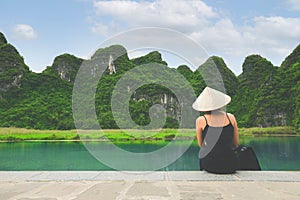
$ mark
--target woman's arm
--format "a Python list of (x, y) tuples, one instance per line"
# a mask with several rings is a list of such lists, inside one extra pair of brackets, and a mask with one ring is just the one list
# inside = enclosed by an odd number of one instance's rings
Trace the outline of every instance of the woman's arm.
[(231, 121), (234, 128), (234, 132), (233, 143), (234, 147), (237, 147), (239, 145), (239, 141), (238, 128), (237, 122), (234, 116), (235, 115), (229, 114), (230, 118)]
[(200, 116), (196, 121), (196, 132), (198, 144), (199, 147), (203, 146), (202, 145), (202, 129), (203, 131), (202, 125), (202, 121)]

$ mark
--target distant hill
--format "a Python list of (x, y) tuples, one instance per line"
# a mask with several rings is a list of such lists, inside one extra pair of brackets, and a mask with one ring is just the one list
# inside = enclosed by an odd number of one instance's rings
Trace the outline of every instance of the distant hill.
[[(226, 91), (232, 98), (232, 102), (228, 106), (226, 110), (235, 114), (240, 127), (250, 127), (259, 126), (264, 127), (289, 125), (300, 129), (300, 45), (283, 61), (280, 67), (276, 67), (269, 61), (259, 55), (250, 55), (246, 57), (242, 67), (243, 71), (238, 77), (228, 68), (222, 57), (212, 56), (194, 72), (187, 65), (181, 65), (176, 69), (170, 68), (157, 50), (138, 58), (129, 59), (125, 47), (118, 45), (114, 45), (96, 51), (92, 58), (103, 57), (104, 63), (107, 67), (99, 82), (96, 94), (96, 108), (97, 116), (102, 128), (118, 128), (111, 110), (111, 96), (115, 86), (125, 73), (137, 66), (152, 63), (157, 63), (164, 66), (166, 70), (175, 71), (183, 75), (192, 87), (197, 96), (207, 85), (218, 89), (224, 86)], [(85, 60), (69, 54), (60, 55), (55, 58), (52, 65), (47, 67), (41, 74), (32, 72), (14, 46), (8, 43), (4, 35), (0, 32), (0, 127), (19, 127), (39, 129), (75, 129), (72, 112), (72, 91), (77, 72)], [(164, 127), (174, 128), (178, 127), (181, 115), (181, 110), (175, 95), (169, 89), (157, 84), (147, 84), (137, 89), (132, 96), (129, 103), (130, 116), (137, 125), (146, 125), (150, 123), (149, 108), (155, 104), (162, 104), (167, 112), (167, 120)], [(110, 56), (114, 57), (113, 63), (116, 73), (109, 68), (109, 60)], [(193, 128), (195, 124), (191, 124), (188, 128)], [(218, 70), (217, 77), (215, 70)]]

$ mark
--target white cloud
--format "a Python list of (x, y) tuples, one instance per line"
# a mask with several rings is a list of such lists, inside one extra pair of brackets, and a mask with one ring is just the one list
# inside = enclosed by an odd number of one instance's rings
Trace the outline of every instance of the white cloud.
[(13, 29), (13, 36), (16, 38), (21, 39), (32, 40), (37, 38), (37, 34), (33, 28), (29, 25), (25, 24), (17, 24)]
[(203, 45), (209, 53), (220, 55), (228, 61), (227, 63), (235, 73), (239, 74), (241, 71), (241, 66), (244, 58), (250, 54), (259, 54), (266, 58), (276, 65), (280, 65), (284, 59), (295, 47), (295, 45), (299, 44), (300, 26), (300, 18), (267, 17), (260, 16), (253, 19), (251, 24), (240, 26), (234, 25), (230, 19), (221, 19), (216, 23), (209, 27), (205, 27), (200, 30), (196, 30), (190, 36)]
[(262, 54), (265, 56), (276, 65), (280, 65), (283, 60), (299, 43), (300, 27), (300, 18), (285, 18), (277, 16), (278, 17), (258, 17), (254, 18), (254, 22), (253, 26), (246, 27), (244, 31), (244, 37), (245, 45), (250, 47), (254, 50), (255, 48), (257, 52)]
[(144, 1), (95, 1), (94, 6), (96, 10), (96, 14), (99, 16), (110, 16), (119, 21), (125, 23), (129, 28), (141, 26), (145, 27), (146, 26), (157, 26), (171, 28), (185, 32), (193, 30), (196, 26), (202, 26), (208, 23), (208, 19), (216, 17), (217, 15), (211, 7), (207, 6), (204, 2), (200, 1), (178, 1), (174, 2), (173, 0), (157, 0), (152, 2)]
[(94, 26), (92, 27), (91, 28), (92, 32), (105, 36), (109, 36), (116, 33), (120, 30), (117, 25), (117, 24), (112, 21), (110, 24), (105, 24), (101, 22), (94, 22)]
[[(108, 35), (112, 33), (116, 33), (116, 30), (123, 30), (140, 27), (161, 27), (173, 29), (181, 32), (192, 38), (206, 49), (209, 54), (221, 56), (225, 59), (226, 64), (237, 74), (241, 73), (241, 67), (245, 57), (251, 54), (260, 54), (276, 65), (280, 65), (284, 58), (299, 44), (300, 26), (300, 18), (286, 18), (279, 16), (266, 17), (264, 16), (259, 16), (249, 20), (247, 24), (239, 25), (235, 24), (229, 17), (223, 15), (222, 11), (218, 12), (212, 7), (209, 6), (202, 1), (184, 1), (162, 0), (156, 0), (154, 1), (94, 1), (94, 6), (96, 14), (95, 18), (96, 22), (92, 30), (103, 35)], [(300, 9), (300, 0), (289, 0), (295, 7)], [(176, 45), (176, 42), (170, 40), (170, 45)], [(164, 41), (169, 39), (161, 37)]]
[(195, 30), (195, 32), (191, 33), (191, 37), (195, 39), (195, 40), (199, 42), (209, 50), (216, 49), (221, 49), (225, 52), (230, 53), (235, 53), (236, 51), (235, 45), (242, 43), (242, 36), (241, 34), (229, 19), (223, 19), (212, 25), (207, 27), (203, 27), (202, 29)]
[(278, 43), (281, 39), (282, 41), (299, 39), (300, 31), (300, 18), (293, 18), (273, 17), (258, 17), (254, 18), (255, 27), (251, 27), (247, 30), (251, 33), (252, 32), (259, 35), (264, 37), (263, 39), (272, 43), (274, 42)]
[(300, 0), (287, 0), (289, 5), (292, 10), (300, 10)]

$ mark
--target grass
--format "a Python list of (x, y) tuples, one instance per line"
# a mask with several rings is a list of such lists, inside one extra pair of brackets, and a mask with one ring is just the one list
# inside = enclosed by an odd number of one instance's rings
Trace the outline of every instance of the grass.
[(35, 140), (108, 140), (106, 139), (115, 140), (171, 140), (176, 136), (182, 138), (190, 138), (195, 136), (194, 131), (190, 129), (184, 130), (169, 129), (155, 130), (127, 130), (125, 131), (113, 129), (111, 130), (101, 130), (103, 131), (95, 130), (79, 130), (77, 133), (77, 130), (37, 130), (18, 128), (0, 128), (0, 141), (12, 141)]
[(300, 132), (298, 129), (298, 132), (295, 128), (287, 126), (281, 126), (279, 127), (271, 127), (261, 128), (257, 127), (247, 128), (241, 128), (239, 129), (239, 133), (242, 135), (247, 135), (252, 136), (250, 135), (272, 136), (283, 136), (281, 135), (287, 136), (296, 135), (300, 136)]
[[(175, 137), (183, 140), (187, 139), (191, 139), (195, 138), (195, 129), (173, 129), (151, 130), (118, 130), (114, 129), (110, 130), (106, 129), (101, 131), (97, 130), (82, 130), (78, 132), (75, 130), (36, 130), (20, 128), (0, 128), (0, 141), (17, 141), (40, 140), (102, 140), (129, 141), (166, 140), (171, 140)], [(291, 127), (281, 127), (259, 128), (239, 128), (239, 135), (244, 136), (280, 136), (295, 135), (300, 136), (300, 133)]]
[(20, 128), (0, 128), (0, 140), (4, 141), (25, 140), (70, 140), (77, 139), (78, 137), (76, 130), (69, 130), (65, 131), (55, 130), (36, 130)]

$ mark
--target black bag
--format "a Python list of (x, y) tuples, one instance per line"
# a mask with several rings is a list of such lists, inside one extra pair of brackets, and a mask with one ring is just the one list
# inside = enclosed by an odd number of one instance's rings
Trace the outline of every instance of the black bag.
[(245, 170), (260, 171), (261, 169), (259, 162), (255, 153), (252, 147), (243, 145), (239, 145), (238, 147), (234, 148), (234, 151), (237, 157), (238, 163), (237, 170)]

